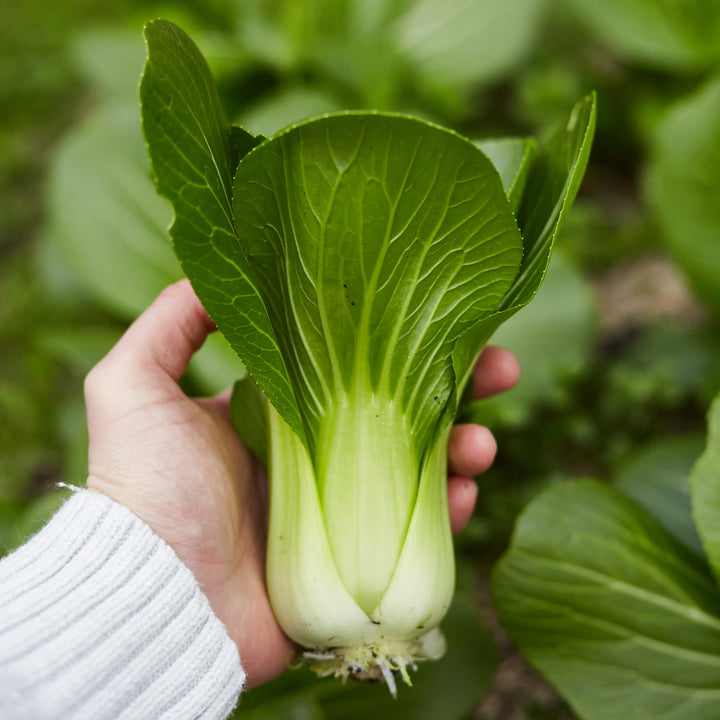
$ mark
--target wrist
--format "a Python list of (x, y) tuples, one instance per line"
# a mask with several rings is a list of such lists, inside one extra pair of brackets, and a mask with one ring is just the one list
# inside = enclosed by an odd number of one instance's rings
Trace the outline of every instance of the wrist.
[(223, 710), (209, 717), (221, 717), (233, 707), (244, 678), (235, 647), (188, 569), (178, 559), (171, 549), (129, 510), (97, 492), (78, 490), (41, 532), (0, 563), (0, 676), (12, 677), (17, 686), (6, 717), (22, 717), (23, 697), (53, 717), (98, 718), (118, 717), (121, 710), (137, 718), (159, 717), (166, 706), (177, 707), (181, 717), (194, 717), (197, 703), (211, 704)]

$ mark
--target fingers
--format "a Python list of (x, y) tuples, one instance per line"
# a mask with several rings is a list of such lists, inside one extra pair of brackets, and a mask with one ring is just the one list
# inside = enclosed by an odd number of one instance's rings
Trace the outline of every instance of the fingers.
[(520, 365), (514, 354), (505, 348), (488, 346), (483, 351), (473, 371), (474, 381), (474, 398), (481, 398), (488, 397), (512, 388), (516, 385), (520, 378)]
[(486, 471), (493, 463), (497, 450), (497, 444), (492, 434), (487, 428), (474, 424), (459, 424), (453, 428), (450, 438), (448, 454), (448, 467), (450, 473), (470, 477), (474, 476)]
[(448, 495), (451, 529), (455, 535), (465, 527), (473, 512), (479, 489), (471, 477), (487, 470), (494, 460), (497, 450), (496, 442), (492, 434), (487, 428), (474, 424), (462, 424), (454, 427), (450, 437), (448, 456), (449, 475), (448, 482)]
[(448, 501), (449, 505), (451, 529), (453, 534), (457, 534), (464, 529), (473, 513), (478, 493), (478, 488), (475, 482), (469, 477), (455, 475), (451, 475), (448, 480)]

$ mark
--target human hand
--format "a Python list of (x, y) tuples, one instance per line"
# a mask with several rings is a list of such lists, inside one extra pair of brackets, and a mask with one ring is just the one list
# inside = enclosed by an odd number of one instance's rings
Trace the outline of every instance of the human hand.
[[(215, 398), (189, 399), (177, 385), (190, 360), (214, 326), (186, 280), (168, 287), (128, 330), (112, 351), (88, 374), (85, 387), (89, 434), (89, 487), (128, 507), (168, 543), (193, 573), (238, 648), (251, 687), (282, 673), (296, 648), (277, 625), (265, 591), (264, 566), (267, 506), (267, 478), (261, 465), (240, 442), (228, 418), (229, 391)], [(448, 493), (453, 533), (463, 529), (472, 513), (478, 490), (471, 477), (487, 469), (495, 458), (496, 444), (488, 429), (469, 424), (456, 426), (450, 440)], [(488, 396), (515, 385), (520, 373), (515, 356), (499, 348), (486, 348), (475, 370), (477, 396)]]

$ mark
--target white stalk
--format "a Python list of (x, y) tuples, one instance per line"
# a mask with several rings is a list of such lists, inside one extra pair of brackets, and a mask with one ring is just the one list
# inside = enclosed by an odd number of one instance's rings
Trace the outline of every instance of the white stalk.
[[(411, 438), (392, 432), (383, 422), (380, 447), (369, 471), (367, 462), (351, 455), (348, 463), (341, 463), (345, 432), (351, 444), (363, 430), (364, 412), (354, 419), (359, 423), (351, 434), (348, 419), (334, 430), (339, 449), (328, 450), (319, 463), (325, 476), (322, 486), (336, 481), (339, 486), (323, 508), (315, 467), (301, 442), (273, 408), (269, 406), (270, 464), (270, 520), (268, 550), (268, 589), (278, 621), (289, 636), (308, 650), (304, 659), (317, 673), (385, 679), (393, 691), (393, 672), (409, 683), (408, 669), (418, 660), (441, 655), (445, 644), (436, 628), (449, 606), (454, 587), (454, 560), (447, 505), (446, 456), (449, 433), (445, 434), (423, 466), (418, 486), (418, 469), (410, 460)], [(380, 517), (372, 512), (394, 493), (393, 483), (418, 490), (399, 492), (406, 500), (406, 520), (377, 525)], [(342, 474), (340, 481), (326, 476), (334, 468)], [(366, 452), (373, 452), (366, 439), (358, 446)], [(367, 592), (367, 582), (374, 583), (373, 595)], [(400, 471), (411, 474), (408, 478), (396, 476)], [(403, 516), (394, 509), (388, 516)], [(343, 493), (342, 482), (350, 488)], [(327, 437), (334, 437), (330, 427)]]

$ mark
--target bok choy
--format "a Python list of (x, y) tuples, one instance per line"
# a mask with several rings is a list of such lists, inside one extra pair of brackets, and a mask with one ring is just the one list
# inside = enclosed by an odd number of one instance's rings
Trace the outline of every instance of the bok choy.
[(306, 649), (305, 659), (317, 673), (383, 679), (394, 689), (396, 673), (409, 683), (408, 666), (444, 651), (439, 625), (454, 593), (454, 562), (446, 495), (446, 462), (449, 433), (474, 363), (492, 331), (532, 298), (545, 274), (554, 237), (575, 195), (587, 161), (595, 120), (593, 96), (575, 106), (568, 124), (543, 145), (523, 139), (475, 144), (454, 132), (408, 116), (374, 112), (349, 112), (305, 121), (266, 139), (229, 125), (204, 58), (183, 30), (161, 19), (146, 26), (149, 55), (141, 87), (143, 123), (157, 189), (174, 205), (175, 221), (171, 233), (176, 252), (201, 301), (247, 368), (248, 376), (236, 384), (231, 413), (242, 439), (270, 468), (270, 496), (267, 584), (274, 611), (285, 632)]

